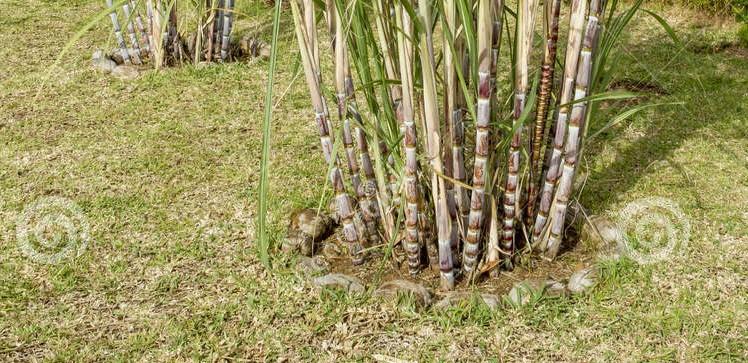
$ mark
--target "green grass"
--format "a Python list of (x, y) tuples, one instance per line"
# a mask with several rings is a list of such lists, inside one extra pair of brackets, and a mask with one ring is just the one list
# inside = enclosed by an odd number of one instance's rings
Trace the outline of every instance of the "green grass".
[[(594, 214), (614, 213), (630, 202), (646, 196), (666, 197), (678, 203), (692, 223), (689, 245), (669, 262), (640, 266), (627, 259), (605, 265), (601, 285), (589, 295), (568, 299), (543, 299), (531, 307), (493, 311), (474, 305), (442, 312), (417, 310), (406, 302), (381, 302), (369, 296), (318, 295), (279, 258), (274, 273), (265, 270), (253, 252), (266, 63), (180, 68), (148, 73), (128, 83), (89, 70), (89, 55), (109, 37), (107, 21), (86, 33), (36, 98), (38, 87), (67, 37), (86, 23), (81, 14), (93, 14), (101, 9), (99, 2), (7, 1), (0, 3), (4, 31), (0, 33), (0, 234), (0, 361), (136, 361), (279, 360), (370, 360), (374, 353), (424, 361), (439, 360), (676, 361), (743, 361), (748, 359), (748, 238), (748, 63), (745, 49), (731, 47), (715, 52), (696, 51), (700, 43), (731, 35), (708, 24), (694, 24), (684, 9), (663, 11), (686, 45), (683, 51), (671, 43), (653, 19), (641, 15), (635, 21), (634, 33), (626, 37), (618, 79), (656, 85), (663, 92), (648, 95), (648, 102), (686, 102), (682, 105), (648, 109), (603, 133), (585, 151), (589, 172), (582, 203)], [(271, 237), (280, 238), (291, 209), (316, 206), (322, 193), (325, 170), (305, 84), (297, 80), (275, 110), (272, 128), (269, 216)], [(81, 206), (91, 226), (91, 243), (83, 257), (57, 266), (38, 265), (22, 255), (16, 247), (15, 220), (26, 206), (47, 195), (65, 196)], [(281, 26), (276, 96), (287, 88), (297, 69), (297, 53), (289, 26)], [(270, 40), (269, 10), (250, 1), (239, 8), (249, 14), (237, 24), (237, 34), (256, 32)], [(600, 127), (623, 106), (611, 103), (590, 128)]]

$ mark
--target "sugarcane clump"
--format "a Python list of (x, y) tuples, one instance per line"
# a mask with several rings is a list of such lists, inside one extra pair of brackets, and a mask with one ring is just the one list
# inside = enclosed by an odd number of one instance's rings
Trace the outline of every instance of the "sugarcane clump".
[(106, 5), (113, 28), (117, 47), (108, 57), (119, 65), (145, 66), (147, 64), (157, 69), (168, 65), (177, 65), (187, 62), (197, 63), (212, 62), (220, 63), (244, 59), (261, 59), (269, 57), (269, 47), (258, 38), (246, 35), (240, 39), (231, 39), (236, 16), (235, 0), (210, 0), (191, 2), (179, 8), (184, 12), (194, 12), (197, 20), (195, 29), (182, 30), (178, 28), (180, 23), (177, 0), (129, 0), (117, 2), (106, 0)]
[[(542, 12), (538, 0), (519, 0), (513, 12), (500, 0), (376, 0), (352, 2), (326, 0), (323, 7), (311, 0), (290, 0), (301, 61), (312, 102), (313, 122), (317, 126), (334, 196), (334, 208), (343, 227), (343, 239), (353, 263), (358, 265), (376, 254), (389, 251), (415, 276), (428, 265), (439, 271), (442, 288), (446, 290), (514, 266), (520, 255), (535, 252), (550, 260), (560, 253), (587, 121), (590, 116), (589, 97), (595, 88), (595, 54), (600, 41), (605, 3), (601, 0), (572, 0), (568, 13), (568, 33), (559, 35), (562, 1), (544, 1)], [(532, 58), (538, 24), (543, 26), (543, 58)], [(328, 73), (320, 64), (325, 51), (333, 60), (333, 69)], [(566, 42), (564, 59), (555, 59), (559, 37)], [(557, 63), (563, 63), (559, 89), (554, 89)], [(319, 27), (326, 28), (330, 43), (320, 43)], [(359, 111), (358, 97), (366, 103), (366, 113)], [(513, 73), (503, 76), (498, 73), (505, 69)], [(332, 117), (330, 107), (338, 111)]]

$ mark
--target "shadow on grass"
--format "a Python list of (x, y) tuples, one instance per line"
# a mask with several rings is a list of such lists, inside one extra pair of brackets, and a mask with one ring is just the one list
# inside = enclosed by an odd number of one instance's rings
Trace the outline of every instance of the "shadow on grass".
[[(711, 131), (719, 135), (720, 140), (743, 139), (747, 137), (745, 127), (735, 127), (735, 120), (745, 119), (746, 106), (742, 90), (746, 89), (748, 65), (738, 57), (732, 57), (728, 54), (698, 54), (659, 39), (637, 44), (633, 49), (624, 52), (618, 85), (647, 96), (646, 102), (683, 102), (684, 104), (657, 107), (641, 112), (623, 124), (608, 130), (590, 144), (585, 152), (587, 156), (600, 155), (606, 145), (618, 143), (614, 160), (601, 168), (590, 167), (585, 189), (581, 197), (582, 204), (591, 207), (595, 213), (607, 210), (617, 198), (631, 189), (639, 180), (652, 172), (650, 166), (659, 161), (664, 161), (683, 177), (685, 187), (673, 186), (690, 195), (699, 209), (703, 208), (702, 193), (691, 180), (694, 171), (675, 161), (674, 153), (688, 144), (690, 140), (708, 137)], [(614, 104), (598, 114), (590, 127), (591, 135), (624, 107)], [(700, 162), (712, 162), (715, 154), (737, 161), (742, 158), (715, 141), (714, 147), (721, 150), (711, 155), (700, 155)], [(622, 132), (630, 122), (639, 134), (628, 142)]]

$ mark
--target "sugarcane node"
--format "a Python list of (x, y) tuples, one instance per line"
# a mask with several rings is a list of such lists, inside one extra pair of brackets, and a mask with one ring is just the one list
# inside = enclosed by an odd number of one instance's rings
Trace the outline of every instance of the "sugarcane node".
[[(474, 191), (470, 206), (472, 211), (481, 211), (483, 207), (483, 202), (484, 200), (483, 193), (478, 192)], [(471, 229), (476, 229), (480, 228), (481, 223), (479, 218), (473, 218), (469, 225)]]

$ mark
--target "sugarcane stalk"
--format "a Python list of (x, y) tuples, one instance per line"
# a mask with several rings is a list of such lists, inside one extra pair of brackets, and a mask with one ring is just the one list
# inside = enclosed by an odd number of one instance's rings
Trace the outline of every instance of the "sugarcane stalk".
[[(377, 39), (380, 44), (385, 72), (384, 76), (391, 80), (398, 79), (395, 61), (396, 56), (393, 52), (391, 45), (391, 26), (389, 22), (385, 24), (383, 14), (383, 4), (384, 0), (374, 0), (374, 18), (376, 19)], [(393, 154), (388, 152), (389, 148), (383, 140), (378, 146), (382, 160), (386, 160), (387, 167), (382, 168), (388, 184), (387, 186), (379, 185), (378, 190), (380, 197), (381, 209), (388, 211), (392, 210), (393, 203), (397, 197), (398, 189), (398, 179), (394, 172), (395, 168), (395, 158)], [(392, 106), (392, 109), (395, 113), (400, 102), (401, 93), (399, 85), (393, 82), (389, 88), (389, 100)], [(389, 229), (395, 226), (389, 226), (394, 219), (390, 213), (385, 213), (385, 229)], [(372, 136), (378, 139), (375, 131)]]
[(222, 61), (228, 60), (229, 54), (230, 34), (232, 29), (232, 24), (234, 4), (234, 0), (226, 0), (226, 9), (224, 10), (224, 14), (222, 30), (222, 34), (221, 51), (220, 55)]
[(135, 33), (135, 28), (133, 22), (133, 14), (129, 2), (124, 2), (122, 6), (123, 11), (125, 15), (126, 27), (128, 34), (129, 39), (131, 44), (134, 51), (131, 57), (135, 64), (142, 64), (140, 57), (141, 52), (137, 37)]
[(316, 71), (318, 72), (317, 76), (320, 83), (321, 83), (321, 69), (319, 51), (319, 43), (317, 38), (316, 21), (313, 0), (302, 0), (303, 8), (304, 6), (303, 19), (306, 27), (309, 31), (308, 35), (311, 47), (312, 54), (312, 58), (316, 63)]
[(335, 0), (325, 0), (325, 19), (327, 23), (328, 29), (331, 39), (331, 47), (334, 51), (335, 47), (335, 40), (336, 32), (335, 25), (336, 27), (335, 15), (336, 9)]
[[(452, 111), (450, 121), (451, 127), (450, 131), (452, 150), (451, 156), (453, 165), (452, 169), (453, 177), (457, 182), (454, 186), (454, 191), (456, 208), (459, 214), (459, 233), (463, 240), (466, 238), (470, 208), (470, 199), (469, 190), (462, 186), (467, 184), (464, 150), (464, 125), (463, 121), (464, 115), (464, 102), (460, 101), (459, 95), (458, 98), (457, 107)], [(461, 56), (454, 59), (457, 65), (461, 64)]]
[(137, 10), (137, 6), (134, 0), (130, 0), (130, 5), (133, 10), (137, 34), (140, 40), (141, 46), (141, 55), (146, 55), (150, 54), (151, 48), (151, 41), (148, 37), (148, 33), (146, 32), (144, 23), (139, 11)]
[[(453, 178), (459, 183), (455, 183), (454, 190), (456, 208), (459, 214), (459, 233), (463, 240), (466, 238), (470, 211), (470, 197), (468, 189), (462, 186), (467, 184), (467, 178), (465, 165), (464, 144), (464, 125), (463, 120), (465, 112), (465, 104), (463, 95), (457, 83), (456, 71), (453, 73), (455, 85), (449, 88), (456, 87), (455, 94), (455, 98), (452, 110), (448, 115), (451, 127), (450, 130), (452, 152), (451, 153)], [(457, 55), (453, 60), (453, 67), (463, 67), (464, 51), (463, 43), (457, 39), (456, 50)]]
[(153, 9), (152, 0), (146, 0), (146, 19), (147, 21), (145, 30), (147, 39), (149, 45), (148, 50), (152, 58), (155, 52), (155, 46), (156, 48), (153, 32)]
[[(491, 70), (492, 108), (498, 108), (497, 70), (502, 32), (503, 18), (503, 0), (492, 0), (491, 4), (491, 8), (493, 22)], [(489, 195), (492, 201), (488, 210), (490, 218), (488, 242), (485, 264), (481, 269), (491, 269), (493, 275), (498, 271), (495, 267), (499, 265), (500, 249), (500, 239), (499, 228), (500, 230), (498, 207), (495, 205), (493, 196)], [(493, 121), (498, 123), (498, 114), (496, 110), (492, 114)], [(497, 168), (494, 174), (494, 180), (498, 180), (500, 170)], [(494, 135), (493, 139), (497, 141), (501, 135)], [(493, 180), (491, 185), (497, 185)]]
[[(385, 16), (384, 7), (384, 0), (374, 0), (374, 16), (377, 26), (377, 37), (380, 44), (385, 72), (386, 77), (391, 80), (398, 79), (396, 60), (396, 56), (391, 46), (391, 34), (389, 24), (383, 21), (389, 18), (389, 12)], [(388, 154), (388, 163), (391, 167), (387, 175), (389, 183), (388, 195), (384, 198), (391, 198), (391, 205), (399, 206), (399, 189), (398, 176), (393, 173), (394, 169), (394, 156)], [(401, 100), (402, 94), (400, 85), (396, 83), (392, 83), (389, 88), (389, 92), (390, 100), (402, 133)], [(390, 205), (389, 201), (386, 205)]]
[(505, 185), (504, 198), (503, 202), (504, 206), (503, 232), (501, 246), (504, 257), (508, 263), (514, 249), (515, 222), (517, 207), (517, 190), (519, 179), (520, 156), (522, 125), (517, 124), (524, 110), (528, 88), (528, 70), (533, 38), (534, 19), (538, 4), (537, 0), (520, 0), (519, 4), (516, 45), (517, 49), (515, 71), (515, 88), (513, 118), (513, 125), (514, 133), (511, 140), (509, 152), (507, 179)]
[(216, 9), (213, 0), (206, 0), (206, 5), (209, 10), (209, 14), (208, 21), (209, 21), (208, 30), (206, 38), (207, 39), (206, 52), (206, 60), (211, 63), (213, 56), (213, 52), (215, 37), (216, 19)]
[(223, 22), (224, 16), (225, 0), (217, 0), (217, 5), (215, 11), (214, 28), (215, 32), (214, 37), (214, 48), (212, 54), (220, 56), (220, 50), (222, 42), (222, 37), (223, 31), (222, 31), (224, 20)]
[(131, 63), (131, 59), (129, 54), (128, 49), (123, 36), (116, 11), (113, 6), (113, 0), (106, 0), (107, 7), (111, 10), (110, 15), (116, 39), (123, 59), (126, 64)]
[[(348, 52), (347, 41), (341, 21), (340, 12), (345, 10), (332, 8), (333, 14), (328, 16), (335, 21), (328, 26), (335, 30), (334, 37), (335, 78), (338, 106), (338, 114), (343, 126), (343, 141), (353, 188), (359, 203), (367, 230), (366, 237), (371, 244), (378, 245), (380, 241), (377, 226), (376, 201), (372, 200), (376, 193), (376, 186), (373, 168), (369, 154), (365, 135), (360, 127), (361, 121), (355, 99), (353, 80), (351, 76), (347, 52)], [(352, 116), (356, 122), (354, 129), (359, 147), (359, 152), (366, 177), (366, 185), (362, 186), (359, 167), (353, 142), (353, 135), (351, 131), (351, 120)]]
[[(419, 208), (421, 212), (419, 215), (419, 229), (420, 245), (425, 246), (428, 265), (433, 269), (439, 269), (439, 256), (438, 235), (438, 231), (435, 225), (438, 221), (431, 206), (435, 206), (435, 201), (432, 201), (427, 192), (425, 192), (430, 189), (423, 189), (423, 198)], [(428, 179), (429, 186), (431, 186), (431, 180), (428, 175), (423, 175), (424, 178)], [(424, 130), (422, 134), (427, 134)], [(423, 172), (425, 170), (418, 168)]]
[(376, 176), (368, 147), (368, 143), (366, 134), (360, 126), (362, 122), (356, 103), (355, 99), (352, 99), (353, 93), (348, 96), (351, 98), (351, 110), (357, 123), (354, 129), (359, 150), (361, 165), (364, 176), (363, 192), (368, 204), (364, 210), (364, 219), (369, 229), (370, 239), (372, 243), (378, 244), (379, 240), (378, 229), (378, 222), (381, 218), (381, 213), (376, 199), (379, 191), (377, 184)]
[[(379, 136), (375, 132), (371, 134), (372, 142), (376, 146), (371, 149), (374, 157), (372, 168), (377, 188), (377, 220), (380, 221), (385, 233), (385, 237), (389, 242), (399, 232), (395, 230), (395, 219), (393, 215), (393, 211), (392, 197), (387, 178), (393, 173), (386, 169), (394, 169), (394, 157), (389, 153), (389, 149), (384, 141), (379, 139)], [(366, 135), (362, 130), (361, 134), (368, 150), (368, 143), (366, 140)], [(366, 176), (367, 172), (366, 162), (362, 159), (362, 165)], [(371, 156), (367, 163), (372, 164)], [(389, 165), (389, 159), (392, 159), (392, 165)], [(363, 144), (357, 139), (359, 146)]]
[[(299, 6), (295, 1), (291, 1), (295, 30), (300, 51), (306, 79), (315, 113), (315, 117), (319, 132), (324, 157), (330, 168), (329, 177), (335, 193), (339, 216), (343, 225), (343, 235), (349, 245), (350, 253), (353, 264), (360, 264), (364, 262), (363, 247), (358, 238), (358, 232), (353, 222), (354, 212), (344, 186), (342, 174), (340, 170), (338, 157), (333, 154), (333, 143), (331, 139), (326, 106), (318, 76), (319, 72), (315, 67), (317, 62), (313, 57), (313, 45), (309, 43), (310, 39), (317, 39), (310, 32), (301, 16)], [(313, 12), (313, 8), (305, 8), (305, 12)]]
[[(311, 58), (315, 64), (315, 70), (317, 74), (318, 83), (322, 83), (320, 58), (319, 53), (319, 42), (317, 38), (317, 33), (315, 13), (313, 0), (300, 0), (303, 7), (302, 17), (305, 27), (308, 31), (307, 35), (309, 38), (309, 42), (311, 49)], [(327, 119), (329, 129), (332, 130), (334, 129), (331, 118)], [(335, 134), (329, 134), (333, 143), (335, 142)], [(329, 114), (328, 106), (325, 102), (326, 113)]]
[(557, 48), (560, 6), (561, 0), (545, 1), (545, 19), (544, 23), (545, 37), (544, 59), (541, 68), (541, 73), (533, 137), (529, 145), (531, 164), (529, 170), (528, 182), (527, 225), (531, 225), (533, 216), (534, 218), (539, 184), (536, 180), (536, 175), (541, 175), (540, 155), (545, 135), (546, 123), (553, 85)]
[(539, 208), (533, 229), (533, 244), (539, 246), (544, 251), (547, 238), (543, 236), (545, 234), (547, 221), (553, 198), (553, 193), (558, 179), (567, 126), (567, 121), (569, 114), (569, 104), (572, 100), (574, 84), (577, 72), (578, 58), (580, 52), (585, 14), (587, 5), (585, 0), (572, 0), (569, 24), (569, 32), (565, 59), (564, 72), (558, 112), (554, 124), (555, 134), (553, 140), (553, 149), (546, 161), (547, 169), (544, 182), (540, 196)]
[[(342, 139), (345, 151), (347, 163), (351, 178), (352, 187), (355, 195), (358, 200), (358, 204), (362, 211), (368, 208), (367, 202), (365, 199), (365, 191), (361, 184), (360, 171), (356, 155), (356, 151), (354, 146), (353, 133), (351, 129), (351, 121), (348, 117), (348, 113), (346, 109), (341, 112), (339, 111), (340, 118), (343, 128)], [(347, 104), (345, 92), (342, 95), (338, 95), (338, 105), (343, 104), (343, 108)], [(368, 229), (367, 234), (373, 231), (369, 230)]]
[[(454, 153), (462, 153), (462, 150), (455, 150), (454, 144), (455, 138), (455, 120), (462, 117), (455, 114), (462, 112), (458, 100), (458, 93), (459, 87), (456, 69), (455, 55), (452, 51), (448, 51), (445, 46), (444, 56), (445, 88), (445, 130), (448, 137), (444, 146), (444, 174), (449, 178), (454, 178), (459, 172), (455, 172), (455, 158), (463, 158), (463, 156), (458, 156)], [(462, 188), (453, 184), (450, 180), (445, 181), (448, 211), (452, 228), (451, 237), (452, 255), (454, 260), (459, 254), (459, 235), (465, 235), (460, 230), (459, 225), (465, 226), (467, 221), (458, 221), (457, 188), (462, 193)], [(453, 0), (445, 0), (444, 5), (445, 22), (449, 32), (449, 36), (445, 33), (443, 37), (444, 44), (450, 41), (456, 43), (457, 26), (456, 5)], [(461, 172), (464, 179), (464, 162)], [(457, 265), (457, 261), (453, 261), (453, 265)]]
[(572, 189), (579, 154), (578, 154), (587, 107), (587, 101), (578, 101), (586, 97), (592, 69), (593, 50), (597, 36), (599, 19), (602, 14), (601, 0), (591, 0), (582, 49), (579, 56), (579, 62), (575, 85), (574, 100), (579, 102), (573, 104), (564, 148), (563, 161), (563, 168), (555, 198), (552, 208), (553, 214), (550, 221), (550, 233), (544, 256), (550, 259), (554, 259), (558, 253), (563, 235), (563, 229), (565, 225), (565, 217)]
[(418, 221), (419, 215), (419, 204), (421, 197), (420, 187), (418, 181), (417, 139), (413, 105), (413, 51), (412, 47), (413, 35), (413, 26), (409, 15), (401, 3), (397, 8), (397, 20), (398, 26), (402, 31), (397, 33), (397, 38), (402, 92), (401, 107), (403, 134), (403, 146), (405, 153), (404, 178), (405, 190), (405, 238), (403, 246), (407, 255), (409, 272), (414, 275), (419, 271), (421, 265)]
[(445, 180), (437, 175), (443, 173), (443, 165), (441, 155), (441, 142), (436, 84), (436, 64), (433, 52), (433, 44), (431, 28), (431, 4), (426, 1), (419, 1), (420, 20), (424, 25), (420, 33), (419, 52), (423, 83), (424, 105), (424, 112), (426, 128), (426, 143), (431, 166), (433, 170), (431, 174), (431, 181), (434, 207), (437, 225), (438, 255), (442, 289), (449, 290), (454, 289), (454, 279), (452, 255), (452, 225), (449, 214)]
[[(332, 35), (335, 40), (333, 50), (335, 62), (335, 82), (338, 111), (338, 115), (343, 127), (343, 141), (349, 169), (351, 176), (351, 182), (354, 190), (358, 194), (361, 187), (361, 182), (358, 163), (356, 159), (350, 122), (347, 109), (348, 94), (346, 84), (346, 68), (347, 64), (346, 59), (347, 55), (346, 38), (344, 40), (343, 27), (339, 26), (333, 26), (336, 32)], [(335, 20), (335, 24), (340, 24), (340, 16), (337, 9), (333, 9), (334, 13), (331, 17)]]
[[(588, 93), (593, 92), (598, 85), (596, 84), (600, 77), (595, 78), (595, 69), (598, 65), (594, 63), (599, 48), (601, 44), (601, 37), (605, 32), (605, 9), (607, 5), (607, 0), (600, 0), (599, 10), (600, 16), (597, 16), (597, 24), (595, 30), (595, 36), (593, 40), (593, 44), (591, 51), (593, 57), (592, 61), (593, 63), (589, 80)], [(585, 116), (581, 122), (581, 138), (585, 138), (589, 129), (589, 120), (594, 115), (595, 109), (593, 105), (594, 101), (588, 101), (585, 105)], [(584, 151), (584, 143), (580, 142), (577, 159), (581, 159)], [(615, 11), (615, 7), (611, 10)]]
[(479, 251), (480, 236), (483, 223), (484, 204), (487, 175), (487, 164), (489, 153), (489, 124), (491, 117), (491, 96), (492, 92), (490, 78), (492, 58), (491, 46), (492, 40), (492, 33), (491, 0), (478, 0), (477, 28), (478, 38), (478, 99), (477, 104), (475, 154), (473, 173), (473, 188), (470, 205), (471, 209), (468, 220), (468, 230), (463, 248), (462, 266), (466, 276), (470, 276), (476, 267)]
[[(502, 27), (504, 0), (492, 0), (492, 16), (493, 22), (492, 45), (491, 83), (491, 86), (493, 90), (493, 95), (497, 96), (498, 93), (496, 87), (497, 68), (500, 50)], [(497, 97), (494, 97), (494, 103), (497, 107)]]
[(171, 53), (173, 57), (177, 60), (181, 61), (183, 56), (182, 51), (182, 45), (177, 27), (178, 22), (177, 11), (177, 1), (173, 0), (170, 5), (169, 13), (168, 28), (168, 38), (171, 42)]

